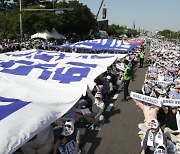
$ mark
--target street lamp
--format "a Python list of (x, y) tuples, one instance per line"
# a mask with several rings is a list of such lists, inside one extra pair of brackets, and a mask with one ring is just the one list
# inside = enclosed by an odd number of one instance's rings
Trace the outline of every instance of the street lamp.
[(22, 1), (20, 0), (20, 35), (21, 43), (23, 40), (23, 34), (22, 21)]

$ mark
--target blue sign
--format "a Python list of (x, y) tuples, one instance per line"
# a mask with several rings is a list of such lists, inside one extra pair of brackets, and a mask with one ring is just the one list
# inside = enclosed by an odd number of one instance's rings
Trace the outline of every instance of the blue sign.
[(79, 48), (91, 50), (98, 51), (96, 50), (102, 51), (100, 50), (111, 51), (117, 51), (121, 53), (125, 53), (129, 52), (134, 49), (137, 45), (138, 44), (132, 44), (125, 42), (121, 40), (111, 39), (98, 39), (96, 40), (89, 40), (78, 42), (72, 44), (68, 44), (59, 46), (52, 46), (50, 47), (59, 48)]

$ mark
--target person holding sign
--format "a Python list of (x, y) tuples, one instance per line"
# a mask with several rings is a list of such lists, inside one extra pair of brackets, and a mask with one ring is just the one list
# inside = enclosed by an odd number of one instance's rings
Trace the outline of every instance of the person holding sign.
[(179, 110), (178, 107), (172, 106), (174, 107), (165, 107), (162, 102), (162, 108), (165, 114), (166, 114), (165, 127), (164, 131), (168, 137), (170, 140), (171, 138), (171, 141), (175, 143), (179, 141), (180, 143), (180, 130), (178, 130), (178, 122), (177, 122), (179, 114), (177, 114), (178, 110)]
[(159, 125), (158, 121), (156, 119), (152, 119), (149, 124), (148, 124), (150, 128), (146, 133), (145, 137), (143, 141), (143, 147), (142, 145), (143, 151), (142, 149), (141, 154), (154, 154), (154, 153), (159, 146), (160, 145), (164, 145), (164, 149), (166, 150), (168, 148), (166, 148), (167, 143), (166, 136), (160, 128)]
[(70, 120), (67, 120), (65, 123), (59, 138), (56, 143), (55, 145), (53, 154), (68, 154), (70, 153), (77, 154), (79, 150), (80, 138), (80, 134), (78, 129), (74, 127), (74, 123)]
[(141, 102), (135, 99), (133, 99), (137, 106), (138, 105), (142, 110), (145, 118), (144, 123), (140, 123), (138, 126), (138, 127), (141, 131), (138, 133), (140, 136), (140, 132), (142, 135), (145, 134), (146, 131), (150, 128), (148, 124), (149, 124), (149, 122), (153, 119), (157, 119), (157, 114), (159, 110), (159, 107), (149, 103)]
[(97, 84), (96, 83), (96, 87), (97, 91), (95, 95), (96, 96), (93, 96), (89, 88), (89, 85), (87, 88), (87, 93), (88, 97), (92, 100), (92, 104), (93, 103), (91, 108), (88, 108), (81, 110), (81, 117), (83, 117), (90, 123), (87, 125), (88, 129), (93, 130), (94, 130), (96, 126), (98, 126), (103, 123), (104, 119), (103, 113), (105, 106), (105, 105), (102, 99), (102, 95), (99, 88)]

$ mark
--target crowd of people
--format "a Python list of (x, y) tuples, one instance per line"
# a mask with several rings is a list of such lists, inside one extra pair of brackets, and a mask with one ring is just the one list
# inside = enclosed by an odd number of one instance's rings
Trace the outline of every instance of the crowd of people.
[[(11, 52), (25, 50), (36, 49), (49, 50), (53, 50), (55, 49), (50, 47), (59, 43), (55, 40), (49, 40), (39, 39), (35, 39), (25, 40), (21, 42), (21, 41), (16, 40), (12, 40), (4, 39), (5, 40), (0, 40), (0, 53)], [(62, 44), (68, 43), (68, 41), (66, 40), (62, 40)]]
[(145, 79), (144, 83), (142, 87), (141, 94), (158, 99), (159, 104), (155, 106), (155, 104), (134, 99), (134, 102), (142, 109), (144, 116), (144, 122), (139, 124), (138, 127), (140, 130), (138, 134), (142, 141), (142, 150), (141, 154), (150, 154), (159, 153), (163, 154), (172, 153), (179, 153), (180, 133), (180, 124), (179, 119), (180, 121), (179, 113), (180, 109), (178, 104), (173, 103), (168, 105), (162, 99), (176, 100), (180, 100), (180, 52), (179, 47), (172, 44), (168, 42), (161, 42), (157, 40), (151, 43), (150, 55), (147, 60), (149, 64), (148, 69), (145, 75)]
[[(90, 89), (88, 85), (86, 95), (81, 97), (77, 103), (64, 115), (47, 127), (45, 128), (32, 139), (28, 142), (23, 145), (16, 153), (20, 152), (26, 154), (47, 154), (51, 153), (55, 154), (59, 153), (60, 154), (75, 153), (75, 154), (84, 152), (81, 146), (80, 134), (78, 129), (77, 124), (80, 123), (86, 128), (93, 131), (97, 128), (101, 127), (105, 120), (104, 111), (107, 101), (112, 99), (115, 94), (119, 92), (122, 88), (124, 82), (124, 97), (123, 101), (127, 101), (129, 99), (126, 97), (130, 96), (128, 88), (129, 84), (132, 79), (132, 72), (135, 65), (137, 64), (140, 53), (140, 51), (145, 50), (146, 46), (140, 46), (125, 57), (120, 59), (117, 59), (111, 66), (107, 68), (107, 71), (99, 75), (94, 81), (94, 88)], [(54, 131), (59, 130), (59, 136), (57, 141), (55, 140), (54, 135)]]
[[(144, 60), (147, 49), (149, 46), (145, 41), (145, 44), (139, 47), (122, 59), (117, 59), (107, 70), (107, 71), (98, 76), (94, 81), (94, 89), (87, 88), (86, 95), (81, 97), (79, 101), (63, 116), (43, 130), (31, 141), (24, 144), (20, 149), (21, 153), (30, 154), (36, 153), (41, 154), (51, 153), (55, 154), (60, 153), (60, 154), (71, 153), (84, 153), (81, 144), (80, 134), (76, 124), (81, 123), (88, 129), (93, 131), (96, 127), (101, 127), (105, 120), (104, 113), (106, 102), (110, 99), (123, 88), (124, 92), (122, 101), (128, 101), (128, 96), (130, 96), (128, 87), (133, 78), (132, 74), (134, 66), (139, 62), (139, 67), (142, 68), (144, 64)], [(179, 48), (178, 48), (170, 43), (161, 42), (158, 40), (151, 40), (150, 55), (147, 60), (149, 64), (148, 69), (145, 75), (145, 80), (141, 90), (141, 94), (158, 99), (160, 105), (156, 106), (153, 104), (134, 99), (134, 102), (142, 109), (145, 121), (138, 125), (139, 130), (138, 134), (142, 141), (141, 143), (142, 149), (141, 154), (166, 154), (171, 152), (174, 153), (178, 151), (178, 146), (180, 143), (180, 126), (179, 109), (178, 105), (167, 106), (163, 104), (163, 99), (180, 99), (180, 57)], [(55, 143), (53, 131), (58, 129), (60, 133), (57, 141)]]

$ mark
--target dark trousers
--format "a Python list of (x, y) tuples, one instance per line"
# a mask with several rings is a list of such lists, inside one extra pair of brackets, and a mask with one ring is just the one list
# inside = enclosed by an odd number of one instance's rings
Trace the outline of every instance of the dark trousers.
[(130, 80), (124, 80), (124, 99), (126, 99), (126, 98), (129, 94), (128, 88), (129, 86)]
[(145, 58), (140, 58), (140, 66), (138, 67), (143, 67), (144, 59)]

